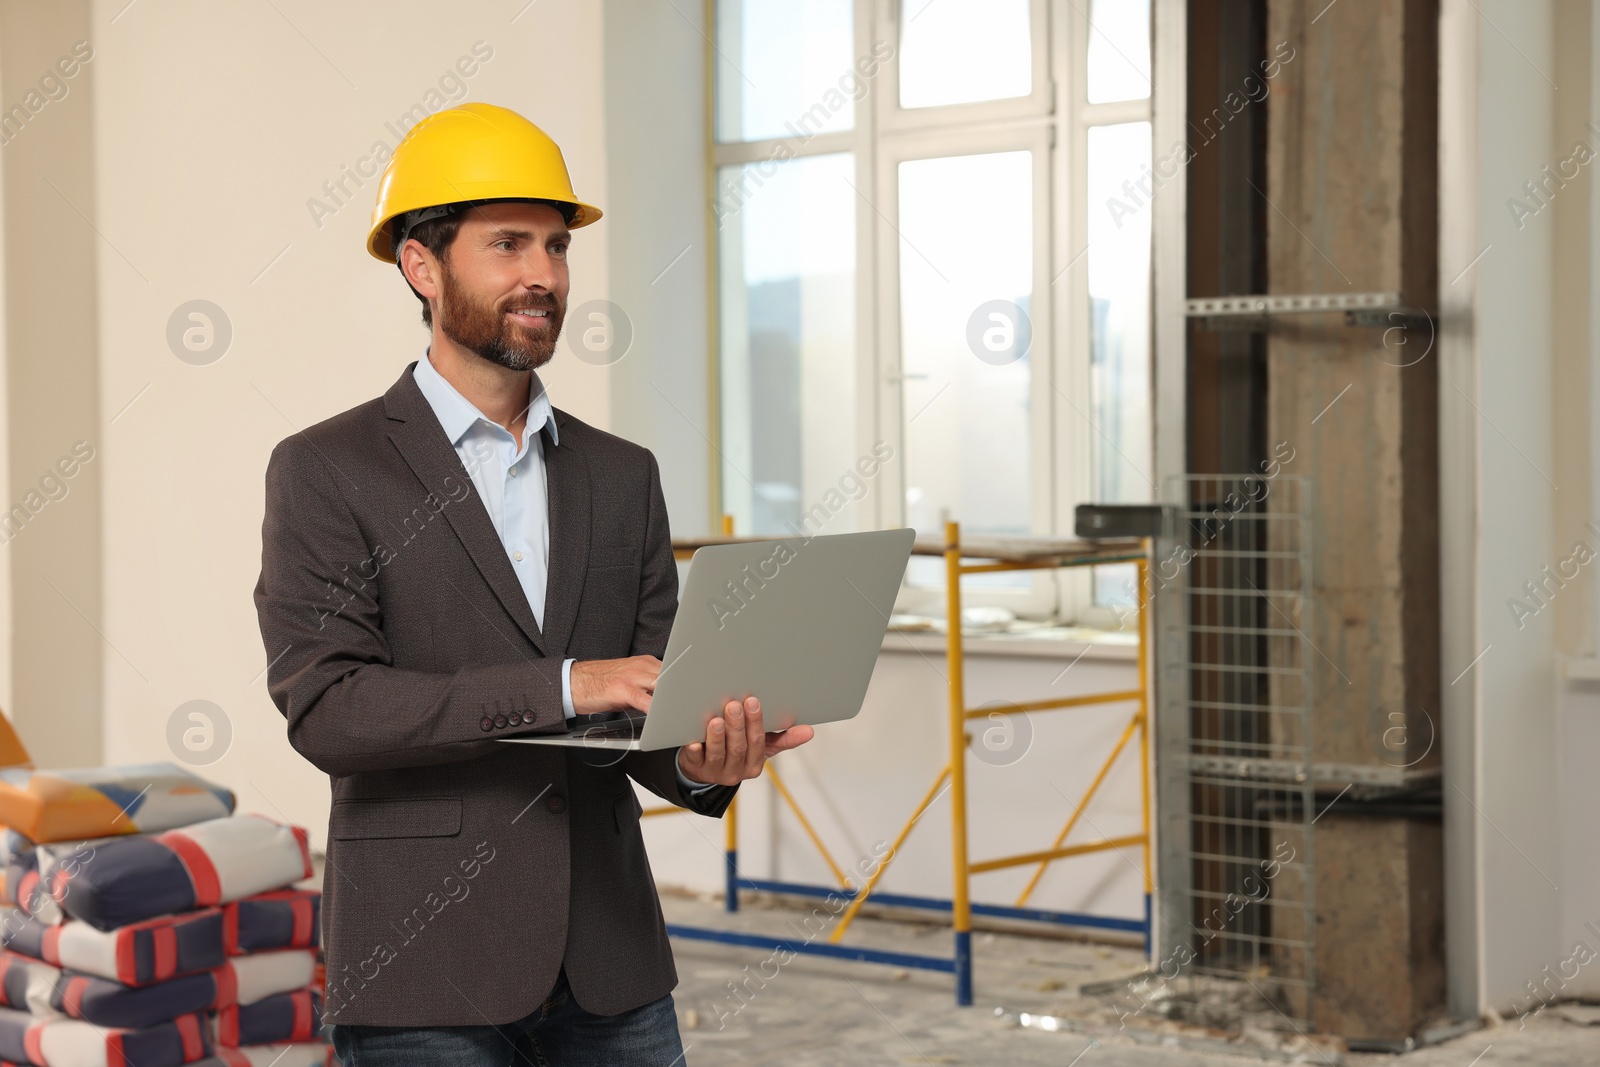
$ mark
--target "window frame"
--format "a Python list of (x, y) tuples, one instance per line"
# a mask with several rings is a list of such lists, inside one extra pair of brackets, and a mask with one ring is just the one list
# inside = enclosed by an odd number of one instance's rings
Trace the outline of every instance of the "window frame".
[[(1083, 256), (1087, 251), (1087, 144), (1089, 127), (1134, 122), (1152, 123), (1153, 94), (1136, 100), (1091, 104), (1087, 100), (1088, 0), (1029, 0), (1034, 89), (1027, 97), (914, 109), (899, 107), (900, 31), (897, 0), (853, 0), (853, 59), (868, 55), (879, 39), (894, 44), (893, 56), (882, 62), (862, 99), (852, 104), (855, 119), (852, 130), (749, 142), (718, 142), (714, 114), (708, 126), (710, 187), (717, 196), (719, 172), (724, 165), (845, 152), (853, 153), (857, 204), (855, 384), (857, 451), (864, 454), (881, 438), (905, 455), (900, 358), (898, 172), (901, 161), (1019, 149), (1033, 152), (1035, 228), (1031, 380), (1031, 532), (1038, 536), (1072, 536), (1075, 506), (1090, 499), (1096, 431), (1091, 422), (1089, 294)], [(1022, 615), (1049, 616), (1080, 625), (1116, 629), (1117, 613), (1093, 603), (1092, 574), (1085, 567), (1033, 572), (1027, 589), (1001, 590), (964, 585), (962, 598), (967, 605), (1004, 606)], [(905, 463), (886, 464), (887, 481), (861, 503), (860, 522), (882, 529), (905, 522)], [(944, 590), (903, 586), (896, 610), (942, 615)], [(713, 321), (721, 322), (721, 275), (713, 267), (709, 299)], [(1163, 4), (1151, 0), (1151, 81)], [(709, 353), (714, 389), (720, 397), (721, 353)], [(1156, 333), (1151, 322), (1149, 387), (1154, 394)], [(713, 485), (721, 488), (721, 455), (712, 455)], [(712, 44), (708, 61), (714, 73), (725, 70)], [(718, 0), (706, 0), (715, 31)]]

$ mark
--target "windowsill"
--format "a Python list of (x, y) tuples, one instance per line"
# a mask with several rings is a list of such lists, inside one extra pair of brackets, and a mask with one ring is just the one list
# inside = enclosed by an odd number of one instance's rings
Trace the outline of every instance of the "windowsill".
[(1588, 657), (1565, 659), (1564, 672), (1566, 678), (1571, 681), (1591, 683), (1600, 682), (1600, 658)]
[[(964, 654), (968, 656), (1007, 656), (1074, 660), (1079, 659), (1133, 662), (1137, 656), (1137, 639), (1133, 633), (1094, 630), (1082, 627), (1061, 626), (1016, 633), (969, 631), (964, 634)], [(884, 652), (909, 652), (943, 655), (946, 650), (946, 634), (936, 630), (907, 631), (891, 629), (885, 636), (882, 646)]]

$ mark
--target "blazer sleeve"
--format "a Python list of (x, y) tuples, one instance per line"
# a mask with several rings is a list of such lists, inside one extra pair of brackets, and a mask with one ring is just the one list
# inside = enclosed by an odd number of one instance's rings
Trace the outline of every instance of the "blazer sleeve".
[[(678, 572), (672, 546), (666, 507), (657, 464), (653, 453), (647, 453), (649, 504), (635, 629), (630, 655), (663, 656), (677, 608)], [(716, 786), (689, 797), (680, 788), (676, 772), (678, 748), (629, 753), (622, 762), (624, 769), (635, 780), (669, 803), (712, 817), (721, 817), (736, 794), (738, 786)]]
[[(325, 460), (302, 434), (279, 443), (267, 469), (262, 568), (253, 595), (269, 664), (268, 689), (275, 704), (286, 718), (291, 747), (331, 776), (467, 760), (499, 750), (498, 742), (486, 738), (480, 724), (486, 710), (512, 708), (531, 718), (533, 728), (564, 729), (560, 660), (531, 659), (436, 673), (395, 668), (383, 628), (375, 582), (335, 585), (346, 566), (369, 555), (369, 547)], [(345, 602), (336, 613), (326, 610), (331, 589)]]

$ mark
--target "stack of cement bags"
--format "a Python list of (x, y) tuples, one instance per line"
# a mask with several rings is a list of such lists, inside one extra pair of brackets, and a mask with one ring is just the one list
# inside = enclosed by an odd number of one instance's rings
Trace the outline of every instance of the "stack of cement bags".
[(0, 927), (0, 1061), (44, 1067), (163, 1067), (268, 1064), (284, 1067), (333, 1064), (332, 1050), (320, 1040), (322, 975), (318, 960), (319, 894), (292, 886), (313, 874), (305, 830), (253, 814), (233, 815), (234, 796), (167, 763), (72, 772), (0, 769), (0, 823), (10, 828), (5, 888), (14, 905)]

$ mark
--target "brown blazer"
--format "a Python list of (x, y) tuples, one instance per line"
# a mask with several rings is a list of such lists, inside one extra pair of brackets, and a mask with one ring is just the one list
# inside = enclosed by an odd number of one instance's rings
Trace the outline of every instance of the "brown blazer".
[(327, 971), (326, 1017), (331, 1023), (413, 1026), (506, 1024), (539, 1008), (564, 964), (576, 1002), (595, 1014), (618, 1014), (664, 996), (678, 981), (641, 834), (632, 778), (671, 803), (720, 817), (736, 789), (718, 786), (690, 802), (676, 785), (675, 750), (628, 754), (497, 743), (500, 737), (562, 729), (561, 660), (663, 654), (677, 606), (677, 576), (658, 468), (651, 452), (555, 409), (560, 445), (544, 438), (550, 521), (549, 576), (541, 630), (471, 480), (412, 376), (412, 364), (386, 394), (281, 441), (268, 463), (261, 575), (253, 595), (269, 662), (268, 685), (295, 750), (329, 775), (332, 794), (322, 912)]

